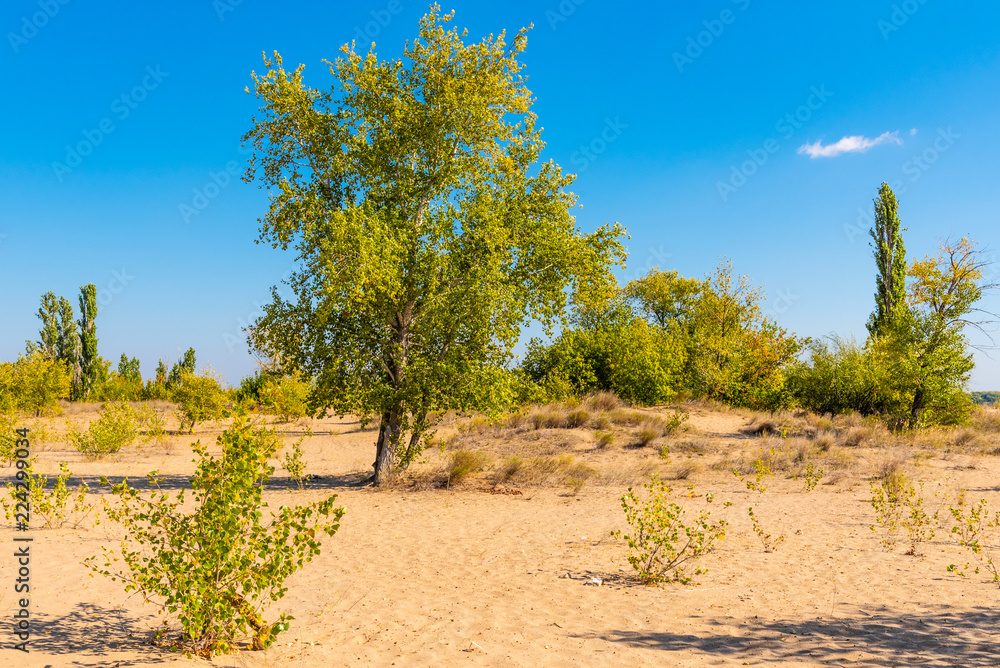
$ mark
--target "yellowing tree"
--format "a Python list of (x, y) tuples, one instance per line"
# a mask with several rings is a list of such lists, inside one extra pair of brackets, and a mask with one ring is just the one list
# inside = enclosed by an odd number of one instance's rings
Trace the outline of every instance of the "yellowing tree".
[(402, 58), (380, 61), (373, 48), (363, 55), (347, 44), (330, 70), (340, 86), (325, 92), (305, 85), (302, 66), (286, 72), (278, 55), (266, 60), (267, 73), (253, 77), (262, 112), (246, 138), (256, 148), (250, 172), (272, 193), (269, 212), (262, 219), (261, 240), (283, 249), (294, 246), (302, 267), (287, 281), (295, 296), (287, 301), (278, 295), (251, 329), (251, 343), (267, 357), (280, 356), (288, 373), (299, 371), (315, 381), (311, 402), (316, 409), (374, 417), (380, 423), (372, 482), (385, 483), (397, 462), (406, 463), (419, 449), (419, 440), (437, 410), (498, 407), (511, 399), (503, 368), (524, 324), (534, 318), (551, 325), (572, 297), (608, 289), (610, 264), (623, 261), (622, 231), (616, 224), (586, 235), (578, 230), (571, 212), (576, 197), (567, 190), (573, 179), (552, 162), (538, 164), (543, 144), (518, 56), (526, 49), (526, 29), (509, 41), (504, 32), (467, 45), (466, 33), (447, 26), (454, 18), (434, 5), (420, 23), (419, 37), (405, 46)]

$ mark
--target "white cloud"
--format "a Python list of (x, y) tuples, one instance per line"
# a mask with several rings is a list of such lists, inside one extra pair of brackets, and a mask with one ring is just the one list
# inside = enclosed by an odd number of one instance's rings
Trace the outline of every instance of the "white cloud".
[(898, 131), (884, 133), (873, 139), (860, 135), (844, 137), (835, 143), (824, 146), (820, 140), (812, 144), (808, 142), (798, 149), (798, 154), (807, 154), (813, 159), (823, 157), (835, 157), (843, 153), (858, 152), (865, 152), (878, 145), (888, 143), (903, 144)]

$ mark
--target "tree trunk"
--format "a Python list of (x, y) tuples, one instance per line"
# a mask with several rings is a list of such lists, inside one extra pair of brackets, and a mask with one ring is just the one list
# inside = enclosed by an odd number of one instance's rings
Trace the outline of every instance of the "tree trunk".
[(384, 416), (382, 426), (374, 469), (373, 485), (380, 486), (389, 481), (392, 473), (392, 469), (401, 436), (402, 420), (402, 409), (400, 406)]
[(921, 386), (916, 389), (911, 409), (910, 420), (910, 424), (911, 428), (916, 428), (919, 424), (925, 401), (925, 395), (924, 388)]

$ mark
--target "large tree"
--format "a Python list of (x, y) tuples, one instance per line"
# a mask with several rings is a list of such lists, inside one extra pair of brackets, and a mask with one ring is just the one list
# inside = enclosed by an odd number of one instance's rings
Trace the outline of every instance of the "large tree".
[(875, 213), (875, 225), (869, 232), (872, 238), (877, 270), (875, 299), (877, 307), (870, 317), (867, 327), (871, 337), (878, 337), (888, 333), (900, 317), (905, 317), (906, 302), (906, 256), (898, 210), (898, 204), (895, 195), (889, 186), (883, 182), (879, 191), (879, 197), (874, 201)]
[(27, 343), (28, 354), (38, 351), (51, 361), (64, 361), (70, 370), (76, 367), (80, 342), (76, 326), (72, 304), (64, 297), (58, 297), (51, 291), (43, 295), (37, 315), (42, 323), (39, 333), (39, 341)]
[(78, 384), (75, 390), (78, 399), (84, 399), (88, 397), (97, 383), (99, 376), (99, 360), (97, 348), (98, 340), (96, 333), (96, 318), (98, 309), (96, 299), (97, 290), (95, 284), (88, 284), (80, 287), (79, 305), (80, 311), (79, 327), (80, 351), (78, 365), (79, 375), (74, 374), (74, 380), (78, 380)]
[(923, 412), (929, 405), (938, 412), (947, 411), (957, 394), (966, 397), (965, 386), (974, 365), (964, 328), (971, 326), (981, 331), (995, 316), (989, 312), (987, 319), (974, 317), (975, 313), (986, 314), (977, 306), (984, 290), (997, 287), (984, 281), (984, 271), (991, 263), (975, 242), (963, 237), (958, 241), (945, 241), (938, 254), (913, 263), (910, 269), (911, 282), (909, 300), (910, 307), (905, 328), (900, 328), (901, 345), (913, 392), (909, 419), (911, 426), (917, 426), (923, 422)]
[(407, 463), (419, 448), (420, 435), (432, 425), (436, 411), (494, 407), (508, 399), (501, 379), (522, 326), (534, 318), (551, 325), (564, 311), (568, 300), (608, 289), (609, 266), (625, 258), (618, 224), (587, 234), (578, 231), (571, 211), (577, 200), (567, 189), (574, 179), (552, 162), (538, 164), (543, 145), (519, 58), (526, 45), (526, 29), (509, 41), (504, 33), (466, 45), (466, 33), (447, 27), (454, 17), (434, 5), (420, 23), (419, 37), (405, 46), (402, 58), (380, 61), (373, 47), (364, 55), (348, 44), (329, 69), (340, 86), (327, 91), (310, 88), (303, 82), (303, 66), (287, 73), (278, 54), (265, 61), (267, 73), (253, 76), (262, 114), (246, 137), (255, 150), (248, 176), (272, 192), (269, 211), (261, 221), (261, 240), (283, 249), (294, 246), (302, 266), (287, 281), (295, 296), (287, 301), (278, 295), (250, 329), (251, 345), (267, 357), (277, 356), (287, 372), (300, 371), (314, 379), (313, 408), (373, 417), (379, 424), (373, 483), (387, 482), (397, 462)]

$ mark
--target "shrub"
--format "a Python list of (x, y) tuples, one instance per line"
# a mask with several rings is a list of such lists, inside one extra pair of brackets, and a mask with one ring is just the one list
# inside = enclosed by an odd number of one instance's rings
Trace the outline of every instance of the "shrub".
[(465, 450), (459, 450), (451, 454), (451, 460), (448, 470), (448, 486), (462, 482), (466, 478), (470, 475), (483, 471), (489, 464), (490, 458), (487, 453)]
[(221, 417), (228, 403), (227, 397), (218, 378), (208, 371), (197, 374), (182, 370), (171, 390), (171, 399), (181, 407), (179, 411), (180, 427), (182, 431), (186, 424), (192, 434), (197, 422), (216, 420)]
[[(291, 617), (282, 614), (277, 622), (269, 625), (260, 614), (266, 600), (277, 601), (286, 593), (285, 579), (320, 552), (319, 532), (333, 537), (345, 510), (334, 507), (335, 495), (316, 503), (295, 507), (282, 506), (268, 518), (263, 514), (262, 489), (275, 470), (266, 461), (275, 451), (275, 441), (254, 428), (241, 416), (217, 440), (223, 451), (220, 460), (210, 456), (200, 441), (192, 444), (199, 465), (190, 482), (194, 505), (192, 512), (182, 512), (188, 490), (182, 489), (175, 498), (159, 489), (155, 471), (147, 477), (156, 490), (146, 498), (125, 482), (112, 488), (121, 503), (108, 507), (106, 515), (124, 528), (126, 538), (119, 552), (104, 548), (104, 566), (98, 566), (94, 556), (84, 562), (95, 572), (124, 583), (126, 591), (134, 591), (178, 618), (183, 632), (169, 644), (204, 657), (235, 651), (238, 639), (252, 632), (252, 649), (263, 650), (288, 628)], [(165, 631), (156, 636), (161, 643), (165, 640)]]
[(676, 433), (680, 428), (689, 418), (689, 413), (682, 409), (678, 409), (662, 423), (662, 434), (665, 436), (670, 436)]
[[(884, 551), (889, 551), (896, 545), (898, 532), (902, 528), (906, 529), (911, 546), (908, 554), (915, 555), (918, 543), (932, 540), (934, 533), (932, 524), (937, 522), (937, 513), (930, 517), (923, 509), (923, 497), (900, 469), (897, 464), (888, 468), (882, 476), (870, 482), (872, 493), (871, 504), (876, 514), (876, 520), (879, 530), (873, 525), (869, 528), (874, 532), (881, 532), (879, 543)], [(920, 491), (924, 490), (921, 482)]]
[(293, 443), (285, 454), (281, 461), (282, 467), (289, 475), (296, 484), (297, 488), (302, 491), (305, 487), (307, 478), (305, 471), (307, 465), (303, 458), (302, 442), (304, 441), (305, 435)]
[[(8, 520), (15, 520), (20, 515), (18, 506), (30, 508), (30, 518), (42, 517), (42, 528), (61, 528), (67, 524), (73, 528), (78, 528), (94, 509), (93, 505), (86, 502), (86, 496), (90, 489), (84, 481), (73, 491), (65, 483), (73, 476), (66, 462), (60, 463), (60, 472), (55, 478), (55, 484), (51, 490), (46, 489), (49, 479), (46, 475), (35, 475), (31, 462), (25, 467), (19, 466), (18, 481), (6, 484), (10, 501), (0, 497), (0, 504), (4, 509)], [(23, 470), (24, 478), (20, 477)]]
[(131, 445), (138, 439), (141, 422), (140, 415), (126, 402), (111, 402), (103, 405), (98, 419), (90, 422), (85, 432), (80, 432), (71, 427), (67, 436), (76, 449), (89, 458), (97, 458), (118, 452), (123, 448)]
[(311, 383), (296, 375), (277, 376), (273, 375), (265, 375), (258, 389), (258, 395), (263, 411), (269, 414), (276, 415), (284, 422), (303, 417), (309, 416), (313, 413), (308, 406), (308, 399), (312, 388)]
[(643, 486), (646, 491), (645, 498), (640, 498), (631, 486), (621, 500), (626, 521), (631, 528), (629, 534), (613, 531), (612, 536), (626, 540), (629, 547), (628, 561), (637, 572), (641, 582), (651, 584), (672, 580), (685, 584), (692, 582), (694, 577), (708, 571), (698, 566), (691, 574), (684, 565), (711, 551), (716, 541), (724, 539), (726, 524), (725, 520), (710, 521), (708, 512), (702, 512), (690, 525), (685, 522), (686, 509), (667, 500), (672, 489), (654, 474), (650, 482)]
[(817, 467), (811, 462), (807, 464), (804, 479), (805, 490), (809, 492), (813, 491), (820, 481), (824, 476), (824, 472), (822, 468)]
[(69, 396), (71, 387), (69, 370), (64, 362), (51, 360), (39, 351), (28, 355), (22, 355), (14, 362), (0, 362), (0, 412), (13, 413), (19, 411), (38, 416), (55, 414), (61, 411), (58, 400)]
[[(974, 571), (977, 575), (982, 567), (989, 573), (993, 581), (1000, 584), (1000, 566), (996, 559), (995, 552), (998, 542), (997, 529), (1000, 529), (1000, 512), (990, 512), (985, 499), (970, 507), (965, 504), (964, 493), (960, 493), (957, 506), (948, 508), (956, 523), (951, 530), (959, 544), (973, 555), (979, 564)], [(971, 564), (967, 563), (963, 565), (950, 564), (946, 569), (964, 578)]]

